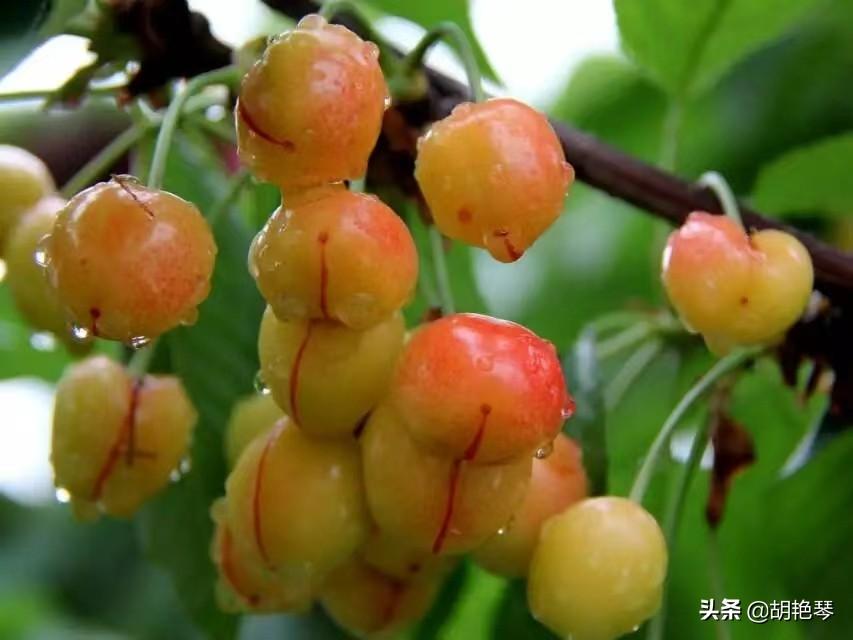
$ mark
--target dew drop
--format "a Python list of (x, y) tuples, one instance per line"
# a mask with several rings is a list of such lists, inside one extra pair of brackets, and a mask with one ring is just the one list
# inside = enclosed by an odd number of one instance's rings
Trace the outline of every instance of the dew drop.
[(561, 409), (561, 417), (563, 420), (567, 420), (573, 416), (576, 410), (576, 404), (573, 399), (569, 398), (565, 405)]
[(0, 260), (0, 283), (2, 283), (6, 276), (7, 272), (7, 266), (5, 261), (1, 259)]
[(501, 536), (505, 535), (507, 533), (507, 529), (506, 527), (502, 527), (497, 530), (496, 535)]
[(392, 98), (389, 94), (384, 97), (384, 109), (387, 109), (386, 110), (391, 107), (392, 103)]
[(553, 441), (551, 441), (537, 449), (535, 453), (535, 457), (540, 460), (548, 457), (552, 454), (554, 449), (554, 445)]
[(179, 320), (179, 324), (183, 326), (190, 326), (194, 325), (197, 321), (199, 316), (198, 308), (194, 308), (189, 311)]
[(65, 504), (70, 502), (71, 496), (69, 491), (63, 487), (56, 488), (55, 494), (56, 500), (60, 503)]
[(268, 395), (270, 391), (265, 379), (264, 379), (262, 371), (258, 370), (254, 378), (254, 388), (257, 393), (264, 395)]
[(93, 339), (92, 332), (87, 328), (81, 325), (74, 323), (72, 323), (70, 327), (70, 334), (73, 340), (82, 343), (87, 343)]
[(132, 349), (137, 350), (141, 349), (151, 343), (151, 338), (144, 336), (135, 336), (129, 340), (128, 344)]
[(192, 468), (192, 461), (190, 457), (184, 457), (180, 462), (178, 468), (181, 474), (185, 474), (189, 473)]
[(30, 337), (30, 344), (34, 350), (45, 352), (51, 352), (56, 349), (57, 343), (55, 336), (49, 332), (35, 332)]
[(179, 469), (174, 469), (170, 472), (169, 477), (169, 479), (171, 483), (176, 483), (180, 481), (181, 477), (181, 473)]
[(46, 234), (37, 244), (33, 254), (34, 263), (42, 268), (47, 268), (50, 263), (50, 255), (48, 249), (48, 247), (50, 236)]

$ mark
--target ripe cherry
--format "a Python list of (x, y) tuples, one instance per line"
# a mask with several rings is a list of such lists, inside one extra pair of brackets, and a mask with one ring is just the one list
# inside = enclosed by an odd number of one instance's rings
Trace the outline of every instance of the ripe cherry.
[(340, 626), (357, 637), (384, 638), (398, 637), (399, 633), (419, 620), (428, 612), (438, 592), (442, 576), (436, 574), (420, 576), (411, 580), (405, 581), (383, 573), (354, 558), (334, 571), (328, 578), (320, 594), (320, 601), (329, 616)]
[(54, 193), (55, 184), (45, 164), (37, 157), (24, 149), (8, 145), (0, 145), (0, 257), (3, 256), (6, 239), (22, 215), (32, 208), (43, 198)]
[(533, 556), (528, 583), (528, 600), (533, 616), (560, 636), (584, 640), (611, 640), (630, 632), (654, 614), (660, 605), (667, 564), (666, 541), (655, 519), (639, 505), (627, 499), (615, 497), (600, 497), (581, 501), (546, 522)]
[(50, 278), (74, 323), (91, 335), (134, 344), (156, 337), (175, 326), (194, 322), (197, 316), (196, 308), (208, 295), (216, 248), (209, 226), (194, 205), (169, 193), (147, 189), (129, 177), (115, 177), (108, 182), (97, 184), (74, 197), (60, 213), (44, 246)]
[(225, 454), (229, 469), (234, 467), (242, 452), (257, 436), (271, 429), (279, 419), (284, 415), (270, 394), (255, 394), (241, 399), (234, 406), (226, 427), (225, 440)]
[(358, 178), (365, 174), (368, 158), (377, 141), (388, 96), (386, 84), (378, 61), (378, 48), (373, 43), (365, 42), (343, 26), (328, 24), (321, 16), (311, 15), (302, 19), (294, 30), (284, 33), (269, 44), (263, 56), (245, 76), (235, 114), (240, 156), (244, 164), (257, 176), (277, 185), (288, 194), (308, 187)]
[(236, 539), (247, 541), (251, 554), (268, 569), (279, 573), (288, 580), (310, 580), (324, 575), (351, 555), (366, 540), (370, 527), (365, 500), (360, 458), (357, 443), (341, 440), (322, 440), (309, 438), (285, 417), (270, 431), (257, 437), (241, 455), (226, 483), (229, 527)]
[(404, 305), (413, 293), (417, 278), (418, 258), (412, 237), (403, 221), (376, 197), (352, 192), (338, 186), (318, 189), (289, 200), (288, 204), (276, 211), (256, 238), (250, 251), (250, 269), (264, 297), (281, 320), (323, 319), (337, 321), (361, 331), (381, 322)]
[(690, 215), (682, 227), (671, 234), (664, 254), (662, 276), (669, 298), (688, 327), (702, 334), (711, 350), (722, 354), (737, 346), (758, 345), (778, 340), (796, 321), (806, 308), (813, 285), (813, 269), (809, 253), (798, 240), (789, 234), (775, 230), (765, 230), (747, 234), (737, 222), (728, 217), (696, 212)]
[(455, 554), (467, 552), (481, 545), (507, 523), (522, 499), (530, 477), (532, 456), (525, 456), (500, 464), (475, 464), (463, 458), (455, 459), (434, 455), (424, 450), (410, 437), (393, 408), (381, 404), (372, 414), (361, 439), (367, 498), (374, 521), (385, 534), (419, 551), (435, 554)]
[(501, 534), (495, 536), (474, 552), (474, 559), (487, 569), (495, 573), (512, 577), (526, 577), (534, 549), (538, 541), (541, 527), (546, 520), (564, 510), (587, 495), (587, 482), (579, 447), (567, 436), (561, 434), (555, 439), (552, 453), (545, 458), (533, 460), (531, 480), (522, 503), (513, 516), (511, 522)]
[(262, 321), (259, 339), (259, 348), (262, 376), (276, 402), (307, 434), (314, 436), (351, 436), (361, 421), (385, 394), (403, 343), (405, 327), (402, 315), (398, 312), (365, 331), (356, 331), (338, 323), (316, 320), (280, 322), (268, 306)]
[(438, 228), (447, 236), (487, 249), (495, 259), (505, 262), (516, 261), (555, 220), (562, 210), (567, 191), (574, 177), (573, 169), (566, 161), (559, 140), (544, 115), (516, 100), (501, 98), (475, 104), (458, 105), (448, 117), (435, 124), (419, 142), (415, 175)]
[(224, 610), (230, 612), (303, 612), (310, 607), (319, 584), (309, 579), (296, 577), (288, 579), (269, 569), (252, 554), (249, 544), (245, 541), (235, 538), (227, 522), (227, 507), (225, 499), (219, 499), (212, 506), (211, 515), (215, 523), (215, 534), (211, 546), (211, 555), (218, 572), (216, 592), (218, 604)]
[(68, 492), (78, 517), (91, 517), (101, 512), (120, 517), (129, 517), (147, 500), (165, 487), (187, 453), (197, 414), (178, 379), (171, 376), (147, 376), (134, 380), (121, 365), (103, 356), (95, 356), (72, 365), (59, 382), (56, 393), (51, 456), (56, 486)]
[(39, 247), (41, 240), (52, 231), (57, 215), (65, 204), (64, 200), (55, 196), (49, 196), (44, 198), (22, 216), (9, 235), (6, 243), (5, 258), (8, 270), (7, 280), (15, 305), (21, 314), (33, 328), (39, 331), (49, 331), (61, 337), (67, 337), (68, 331), (66, 315), (54, 289), (50, 285), (44, 270), (38, 263)]
[(573, 409), (573, 401), (567, 390), (554, 346), (518, 324), (474, 314), (455, 314), (427, 324), (414, 332), (404, 351), (391, 390), (391, 399), (411, 435), (419, 444), (440, 455), (456, 459), (471, 455), (470, 459), (483, 463), (500, 462), (523, 455), (532, 456), (534, 451), (550, 444)]

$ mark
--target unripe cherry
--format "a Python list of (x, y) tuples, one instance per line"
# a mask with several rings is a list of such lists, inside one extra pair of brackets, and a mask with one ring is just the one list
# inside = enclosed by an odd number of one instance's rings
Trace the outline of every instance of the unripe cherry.
[(544, 524), (532, 561), (528, 582), (528, 600), (533, 616), (560, 636), (581, 640), (611, 640), (632, 631), (655, 613), (660, 606), (667, 565), (666, 541), (655, 519), (639, 505), (625, 498), (601, 497), (580, 501)]
[(403, 221), (376, 197), (349, 191), (340, 186), (321, 188), (291, 199), (275, 212), (253, 242), (249, 256), (250, 269), (262, 294), (281, 320), (323, 319), (338, 321), (354, 329), (366, 329), (380, 322), (402, 307), (413, 294), (418, 272), (418, 259), (413, 239)]
[(0, 258), (4, 253), (6, 240), (19, 219), (23, 215), (41, 200), (55, 191), (55, 184), (44, 162), (25, 149), (9, 145), (0, 145)]
[(434, 601), (441, 583), (441, 575), (425, 575), (409, 581), (404, 581), (381, 572), (357, 559), (353, 559), (335, 570), (328, 578), (320, 594), (320, 601), (329, 616), (342, 628), (360, 638), (387, 638), (398, 637), (399, 633), (419, 620), (428, 612)]
[(711, 350), (717, 353), (724, 353), (737, 346), (760, 345), (779, 339), (798, 319), (807, 305), (813, 287), (813, 269), (810, 256), (804, 246), (792, 235), (776, 230), (765, 230), (747, 234), (737, 222), (727, 217), (694, 211), (681, 228), (671, 233), (663, 258), (662, 278), (671, 301), (688, 327), (702, 334)]
[(587, 482), (579, 447), (567, 436), (560, 434), (554, 441), (553, 451), (546, 458), (533, 460), (531, 480), (522, 503), (513, 516), (511, 522), (502, 533), (495, 536), (474, 552), (474, 559), (491, 572), (512, 577), (526, 577), (543, 522), (587, 496)]
[(271, 429), (279, 419), (284, 415), (270, 394), (253, 394), (238, 401), (234, 406), (226, 426), (225, 441), (225, 455), (229, 469), (233, 468), (242, 452), (257, 436)]
[(165, 487), (187, 453), (197, 414), (178, 379), (171, 376), (147, 376), (134, 380), (121, 365), (103, 356), (95, 356), (71, 366), (59, 381), (56, 394), (51, 455), (56, 486), (68, 493), (78, 515), (93, 516), (100, 512), (128, 518), (147, 500)]
[(129, 177), (115, 177), (108, 182), (98, 184), (76, 195), (60, 213), (44, 248), (50, 278), (73, 321), (85, 334), (137, 344), (158, 336), (180, 324), (192, 324), (197, 316), (197, 306), (208, 296), (216, 249), (209, 226), (194, 205), (170, 193), (148, 189)]
[(373, 519), (384, 533), (411, 546), (415, 550), (437, 554), (457, 554), (469, 551), (482, 544), (506, 524), (522, 499), (530, 477), (532, 458), (529, 454), (501, 464), (474, 464), (464, 458), (452, 459), (431, 454), (417, 445), (407, 432), (393, 408), (381, 404), (371, 415), (361, 439), (367, 497)]
[(356, 331), (338, 323), (323, 321), (279, 321), (268, 306), (262, 321), (259, 338), (259, 349), (262, 377), (278, 405), (310, 436), (350, 436), (361, 421), (385, 394), (395, 364), (403, 345), (405, 327), (402, 315), (398, 312), (365, 331)]
[(256, 438), (242, 454), (226, 482), (229, 527), (236, 539), (247, 541), (252, 553), (268, 569), (279, 573), (288, 580), (308, 580), (322, 576), (349, 557), (367, 537), (370, 526), (365, 500), (358, 444), (342, 440), (321, 440), (308, 438), (286, 417), (281, 419), (271, 431)]
[(63, 199), (55, 196), (48, 196), (41, 200), (21, 217), (6, 241), (5, 258), (8, 270), (7, 280), (15, 305), (21, 314), (33, 328), (39, 331), (48, 331), (63, 337), (67, 335), (67, 322), (64, 309), (60, 302), (43, 269), (37, 262), (37, 253), (41, 240), (52, 231), (57, 215), (66, 203)]
[(391, 390), (391, 398), (411, 435), (419, 444), (440, 455), (456, 459), (464, 457), (474, 450), (472, 459), (482, 463), (499, 462), (525, 454), (531, 456), (536, 449), (548, 446), (574, 408), (554, 346), (518, 324), (476, 314), (455, 314), (429, 323), (414, 332), (403, 353)]
[(244, 77), (235, 114), (239, 151), (242, 162), (257, 176), (275, 184), (288, 193), (308, 187), (358, 178), (366, 174), (367, 160), (377, 140), (388, 96), (387, 89), (378, 60), (378, 48), (373, 43), (365, 42), (343, 26), (331, 25), (316, 14), (302, 18), (295, 30), (284, 33), (269, 44), (263, 56)]
[(218, 499), (211, 508), (211, 515), (215, 524), (215, 532), (211, 547), (211, 556), (217, 569), (218, 577), (216, 589), (217, 602), (222, 609), (229, 612), (301, 612), (309, 609), (319, 585), (309, 579), (295, 578), (288, 579), (264, 566), (252, 553), (246, 542), (235, 538), (227, 522), (227, 506), (224, 499)]
[(474, 104), (465, 103), (456, 107), (449, 117), (436, 123), (419, 142), (415, 175), (437, 226), (445, 235), (488, 250), (494, 258), (504, 262), (516, 261), (556, 219), (562, 210), (566, 193), (574, 178), (574, 171), (566, 161), (558, 138), (544, 115), (513, 99), (502, 98)]

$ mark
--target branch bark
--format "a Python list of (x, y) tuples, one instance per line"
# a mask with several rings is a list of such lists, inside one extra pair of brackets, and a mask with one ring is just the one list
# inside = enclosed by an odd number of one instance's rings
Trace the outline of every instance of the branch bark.
[[(651, 166), (553, 118), (551, 122), (560, 139), (567, 159), (574, 167), (577, 179), (612, 196), (630, 203), (675, 225), (680, 225), (691, 211), (701, 210), (713, 213), (722, 213), (721, 207), (712, 191)], [(743, 220), (748, 227), (758, 229), (772, 228), (784, 230), (796, 236), (810, 252), (815, 270), (816, 288), (839, 305), (853, 305), (853, 256), (829, 245), (805, 232), (763, 215), (740, 202)], [(469, 99), (469, 92), (466, 86), (428, 67), (426, 73), (430, 83), (432, 98), (435, 103), (432, 110), (436, 118), (445, 115), (457, 104)], [(319, 5), (311, 0), (263, 0), (268, 6), (297, 20), (308, 13), (317, 10)], [(358, 33), (360, 24), (343, 14), (338, 20)]]

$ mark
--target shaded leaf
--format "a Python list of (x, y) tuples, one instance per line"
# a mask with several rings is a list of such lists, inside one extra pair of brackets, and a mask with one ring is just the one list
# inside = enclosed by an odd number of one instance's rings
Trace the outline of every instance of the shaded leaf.
[(499, 606), (491, 637), (497, 640), (516, 638), (527, 640), (550, 640), (556, 637), (552, 633), (532, 617), (528, 607), (527, 600), (526, 583), (521, 580), (514, 580), (507, 585)]
[(682, 0), (614, 0), (623, 46), (632, 58), (673, 95), (693, 94), (707, 89), (740, 60), (781, 36), (818, 4), (818, 0), (778, 0), (770, 6), (763, 0), (697, 0), (687, 3)]
[(853, 165), (853, 132), (837, 136), (791, 151), (764, 168), (759, 176), (751, 197), (755, 206), (765, 212), (781, 215), (801, 213), (821, 213), (825, 215), (853, 216), (853, 182), (850, 178)]

